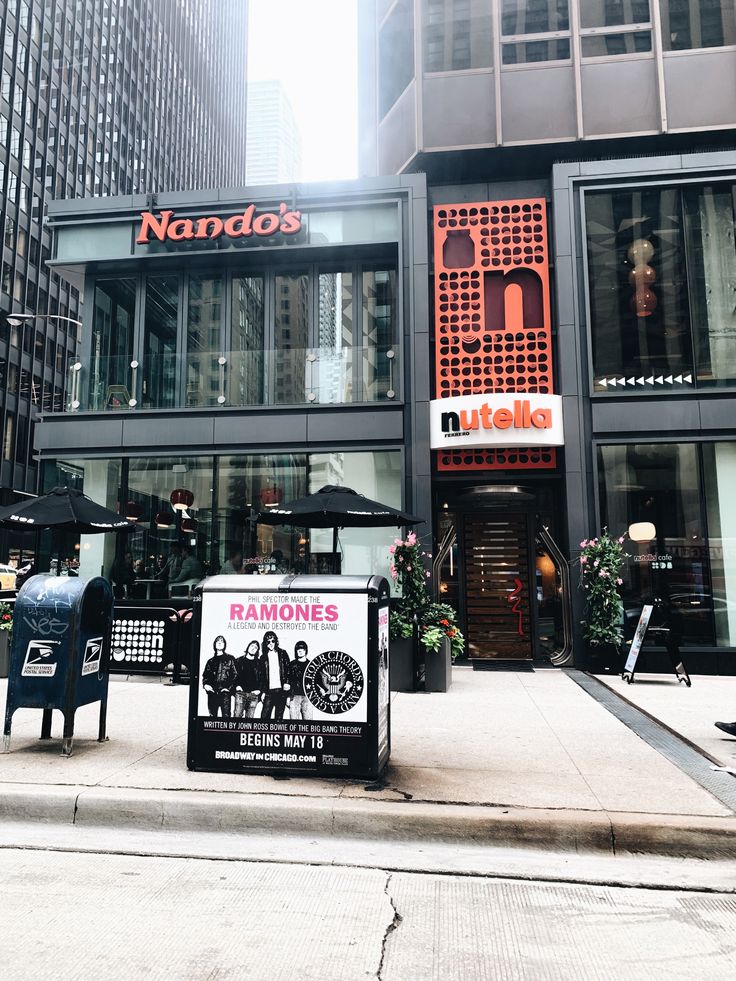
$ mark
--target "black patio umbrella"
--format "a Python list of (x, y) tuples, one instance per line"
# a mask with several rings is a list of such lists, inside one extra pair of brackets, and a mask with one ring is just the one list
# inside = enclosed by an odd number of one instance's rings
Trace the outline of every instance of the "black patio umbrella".
[[(0, 527), (19, 530), (45, 530), (60, 531), (69, 530), (87, 534), (131, 532), (137, 527), (115, 512), (94, 502), (77, 489), (64, 487), (55, 487), (48, 494), (0, 509)], [(60, 560), (56, 568), (60, 572)]]
[(267, 510), (259, 511), (257, 522), (273, 525), (292, 525), (311, 528), (333, 528), (333, 556), (337, 553), (338, 529), (348, 527), (375, 527), (406, 526), (422, 523), (423, 519), (367, 498), (347, 486), (326, 485), (315, 493)]

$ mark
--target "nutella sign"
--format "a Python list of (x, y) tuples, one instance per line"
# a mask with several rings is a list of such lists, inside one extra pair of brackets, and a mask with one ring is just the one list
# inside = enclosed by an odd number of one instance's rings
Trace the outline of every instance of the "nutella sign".
[(205, 240), (215, 240), (223, 236), (233, 239), (255, 237), (265, 238), (278, 234), (289, 236), (297, 234), (302, 229), (301, 212), (289, 209), (283, 201), (276, 211), (257, 213), (255, 205), (251, 204), (242, 211), (224, 219), (218, 216), (205, 216), (197, 218), (176, 218), (173, 210), (165, 210), (156, 215), (150, 212), (141, 213), (142, 220), (136, 243), (144, 245), (149, 244), (152, 240), (178, 242)]
[(564, 444), (562, 416), (562, 400), (560, 396), (531, 393), (509, 393), (505, 394), (483, 394), (443, 398), (430, 402), (430, 440), (432, 449), (442, 449), (446, 447), (508, 447), (559, 446)]

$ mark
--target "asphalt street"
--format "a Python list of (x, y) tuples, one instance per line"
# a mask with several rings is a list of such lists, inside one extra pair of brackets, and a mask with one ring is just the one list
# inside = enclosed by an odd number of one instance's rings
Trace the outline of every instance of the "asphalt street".
[(723, 893), (629, 888), (391, 872), (378, 869), (80, 853), (6, 848), (0, 851), (3, 915), (0, 974), (5, 981), (138, 979), (268, 979), (272, 981), (350, 981), (374, 977), (389, 981), (489, 981), (499, 979), (551, 981), (574, 978), (640, 981), (732, 981), (736, 964), (736, 895)]

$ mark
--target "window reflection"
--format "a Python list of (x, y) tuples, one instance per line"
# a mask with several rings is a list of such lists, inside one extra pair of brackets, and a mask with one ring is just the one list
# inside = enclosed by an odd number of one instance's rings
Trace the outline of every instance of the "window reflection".
[(278, 404), (300, 403), (305, 401), (306, 356), (309, 345), (309, 278), (307, 272), (300, 272), (275, 276), (274, 324), (275, 338), (275, 362), (272, 380), (273, 403)]
[(189, 279), (187, 320), (186, 401), (187, 406), (215, 405), (220, 392), (218, 358), (222, 349), (221, 335), (222, 281), (220, 277), (205, 277), (190, 275)]
[(664, 50), (683, 50), (697, 48), (715, 47), (736, 44), (736, 19), (733, 0), (660, 0), (663, 46)]
[(228, 394), (231, 405), (257, 405), (263, 403), (264, 389), (264, 282), (262, 277), (256, 276), (233, 277), (232, 287), (231, 358)]
[(736, 379), (736, 309), (732, 300), (736, 292), (736, 184), (724, 183), (586, 194), (586, 223), (595, 391), (681, 390), (696, 384), (701, 387), (732, 385)]
[(451, 5), (442, 0), (423, 0), (424, 14), (424, 72), (437, 72), (489, 67), (492, 59), (491, 16), (490, 4), (485, 0), (457, 0)]
[(137, 397), (130, 384), (130, 362), (133, 352), (133, 340), (136, 286), (135, 279), (97, 281), (95, 288), (91, 349), (90, 390), (91, 409), (95, 410), (127, 408), (131, 398)]
[(601, 391), (627, 387), (631, 390), (661, 386), (685, 385), (691, 384), (693, 366), (690, 339), (680, 195), (676, 188), (593, 194), (586, 197), (586, 217), (595, 389)]
[(146, 284), (143, 371), (143, 404), (149, 407), (164, 408), (173, 407), (176, 402), (176, 372), (178, 293), (178, 276), (149, 277)]
[(635, 444), (626, 446), (604, 446), (599, 448), (599, 466), (601, 521), (615, 535), (623, 534), (633, 522), (652, 522), (656, 529), (656, 541), (642, 544), (626, 541), (627, 560), (622, 591), (629, 635), (635, 626), (643, 603), (655, 596), (670, 603), (677, 615), (684, 643), (712, 646), (714, 639), (710, 567), (704, 520), (697, 448), (696, 444)]

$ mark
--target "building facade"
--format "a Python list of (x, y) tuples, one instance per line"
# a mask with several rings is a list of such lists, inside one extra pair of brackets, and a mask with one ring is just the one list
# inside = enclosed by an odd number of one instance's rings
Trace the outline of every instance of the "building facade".
[[(138, 517), (140, 531), (129, 540), (134, 556), (147, 565), (168, 554), (173, 542), (187, 540), (207, 570), (217, 570), (233, 548), (240, 550), (251, 568), (323, 569), (332, 565), (332, 531), (267, 527), (254, 522), (256, 512), (337, 482), (393, 506), (432, 510), (427, 441), (428, 381), (426, 188), (421, 175), (358, 182), (272, 187), (58, 202), (49, 207), (55, 273), (85, 291), (82, 343), (61, 411), (45, 414), (35, 433), (44, 490), (59, 484), (80, 487), (96, 501)], [(389, 529), (346, 529), (340, 532), (340, 566), (343, 572), (388, 571)], [(112, 536), (83, 536), (77, 544), (81, 574), (109, 574), (116, 546)], [(172, 492), (184, 490), (193, 498), (183, 525), (172, 511)]]
[(361, 5), (362, 160), (365, 173), (424, 173), (427, 179), (432, 331), (431, 472), (434, 532), (440, 551), (439, 588), (461, 606), (471, 657), (502, 659), (543, 657), (592, 665), (580, 623), (583, 613), (575, 568), (581, 542), (607, 527), (618, 536), (640, 521), (654, 527), (655, 538), (641, 544), (628, 540), (622, 590), (629, 637), (646, 598), (664, 597), (676, 614), (688, 663), (695, 670), (733, 673), (736, 669), (736, 531), (731, 522), (727, 493), (736, 439), (732, 361), (735, 355), (736, 217), (736, 14), (732, 0), (633, 0), (626, 2), (499, 0), (380, 0)]
[(246, 183), (250, 185), (287, 183), (299, 180), (301, 176), (302, 154), (301, 135), (293, 108), (281, 82), (277, 80), (251, 81), (248, 87), (247, 153)]
[[(113, 194), (138, 194), (243, 182), (245, 165), (245, 110), (247, 2), (239, 0), (105, 0), (7, 0), (0, 13), (3, 46), (0, 55), (0, 227), (3, 231), (0, 270), (0, 401), (2, 444), (0, 479), (4, 504), (12, 502), (15, 492), (36, 492), (38, 473), (33, 451), (34, 428), (41, 412), (62, 409), (69, 367), (75, 360), (81, 302), (79, 288), (59, 278), (46, 264), (51, 256), (51, 233), (45, 221), (46, 206), (53, 200), (92, 198)], [(7, 316), (15, 313), (40, 315), (9, 325)], [(18, 545), (10, 540), (3, 552)]]

